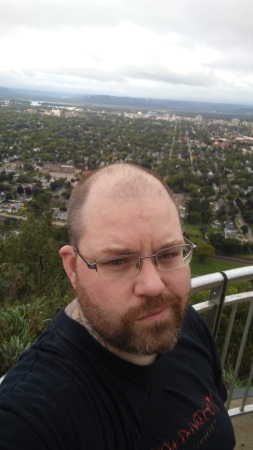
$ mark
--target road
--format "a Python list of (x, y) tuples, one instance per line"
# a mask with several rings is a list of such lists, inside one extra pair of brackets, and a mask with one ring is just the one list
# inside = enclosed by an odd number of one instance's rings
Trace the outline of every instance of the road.
[(246, 258), (234, 257), (219, 255), (213, 255), (212, 258), (217, 259), (231, 261), (242, 264), (251, 265), (253, 265), (253, 257), (251, 258)]
[(251, 228), (248, 224), (249, 223), (246, 223), (242, 217), (241, 213), (239, 212), (236, 217), (240, 225), (241, 228), (242, 225), (246, 225), (248, 227), (248, 231), (245, 235), (245, 239), (251, 241), (253, 241), (253, 234)]

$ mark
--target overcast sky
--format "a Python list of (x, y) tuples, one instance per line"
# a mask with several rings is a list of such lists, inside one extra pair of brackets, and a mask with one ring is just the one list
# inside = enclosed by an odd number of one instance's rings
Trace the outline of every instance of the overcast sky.
[(25, 87), (51, 90), (60, 89), (68, 92), (118, 95), (186, 100), (198, 100), (218, 102), (253, 104), (253, 0), (0, 0), (0, 86), (11, 87)]

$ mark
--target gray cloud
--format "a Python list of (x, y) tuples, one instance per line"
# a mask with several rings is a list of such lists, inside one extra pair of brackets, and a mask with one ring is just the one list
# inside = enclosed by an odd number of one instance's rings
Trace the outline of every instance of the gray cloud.
[(243, 73), (246, 75), (253, 71), (253, 65), (252, 50), (248, 48), (242, 48), (236, 45), (233, 49), (229, 49), (223, 53), (221, 59), (209, 63), (207, 67), (215, 69), (220, 69), (228, 71), (232, 70), (239, 74), (239, 73)]
[[(232, 96), (237, 101), (248, 101), (252, 90), (250, 78), (253, 67), (252, 53), (253, 47), (253, 0), (98, 0), (33, 0), (0, 0), (0, 37), (19, 36), (21, 31), (31, 32), (31, 43), (34, 43), (33, 32), (38, 30), (42, 33), (46, 31), (56, 32), (64, 29), (65, 37), (69, 38), (70, 46), (66, 51), (66, 60), (63, 64), (56, 54), (54, 67), (43, 63), (33, 67), (24, 66), (19, 70), (0, 73), (0, 84), (11, 85), (17, 83), (24, 85), (35, 84), (43, 87), (50, 83), (54, 86), (63, 86), (67, 88), (92, 90), (101, 89), (101, 93), (113, 90), (131, 95), (140, 93), (153, 96), (163, 93), (168, 96), (181, 95), (200, 98), (226, 99), (230, 101)], [(121, 66), (117, 59), (118, 45), (117, 25), (130, 23), (139, 27), (139, 52), (150, 52), (149, 63), (134, 61), (126, 59)], [(183, 47), (193, 54), (199, 48), (214, 52), (215, 56), (196, 64), (189, 59), (187, 70), (179, 69), (166, 53), (157, 55), (155, 47), (156, 37), (160, 46), (167, 39), (170, 32), (176, 37), (173, 45), (179, 49)], [(97, 38), (96, 31), (90, 32), (90, 39), (83, 42), (78, 61), (71, 60), (71, 45), (75, 51), (75, 43), (71, 40), (73, 32), (89, 27), (104, 27), (101, 35)], [(103, 30), (113, 28), (115, 35), (115, 46), (111, 42), (110, 53), (116, 62), (106, 65), (106, 57), (91, 46), (92, 40), (100, 39), (103, 46)], [(45, 41), (45, 49), (42, 41), (30, 49), (30, 60), (34, 52), (43, 52), (43, 57), (50, 52), (50, 43)], [(145, 41), (146, 30), (154, 33), (154, 47), (150, 48), (151, 40)], [(124, 37), (129, 40), (129, 49), (136, 50), (130, 34)], [(29, 45), (22, 49), (22, 55), (26, 55), (29, 49)], [(59, 38), (58, 46), (62, 49), (62, 43)], [(3, 53), (0, 47), (0, 58)], [(9, 56), (15, 59), (15, 54)]]
[(208, 86), (212, 85), (216, 83), (216, 81), (214, 73), (210, 71), (206, 72), (202, 71), (197, 71), (190, 73), (186, 74), (172, 71), (163, 66), (155, 65), (145, 65), (145, 67), (133, 66), (125, 66), (121, 67), (120, 72), (127, 77), (135, 79), (141, 79), (154, 81), (166, 83), (190, 86)]
[[(127, 83), (129, 79), (136, 80), (141, 80), (166, 83), (177, 85), (193, 86), (208, 87), (219, 83), (213, 72), (209, 70), (207, 71), (202, 70), (186, 74), (172, 71), (163, 66), (155, 65), (146, 65), (142, 67), (135, 65), (116, 66), (112, 69), (106, 68), (102, 66), (83, 66), (73, 67), (66, 66), (50, 69), (41, 69), (40, 73), (48, 74), (67, 77), (73, 77), (101, 82)], [(31, 76), (35, 76), (36, 72), (35, 68), (23, 71), (24, 74)]]
[(1, 7), (0, 24), (6, 29), (10, 27), (27, 27), (47, 29), (55, 29), (62, 26), (74, 27), (101, 26), (111, 27), (127, 21), (148, 29), (158, 32), (174, 32), (194, 39), (198, 38), (202, 42), (226, 42), (235, 43), (240, 40), (249, 42), (253, 35), (252, 19), (253, 13), (253, 4), (251, 0), (214, 0), (210, 1), (194, 0), (85, 0), (64, 0), (60, 2), (56, 0), (9, 0), (0, 0)]

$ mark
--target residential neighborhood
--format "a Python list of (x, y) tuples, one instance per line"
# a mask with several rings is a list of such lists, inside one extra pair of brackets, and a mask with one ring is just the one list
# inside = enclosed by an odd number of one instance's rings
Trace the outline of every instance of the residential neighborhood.
[(116, 162), (126, 162), (138, 164), (157, 172), (165, 181), (171, 189), (179, 207), (181, 218), (184, 224), (198, 225), (206, 228), (206, 238), (209, 234), (222, 233), (225, 239), (234, 238), (243, 242), (252, 240), (253, 212), (253, 120), (250, 116), (234, 117), (229, 115), (182, 113), (163, 111), (150, 111), (95, 107), (91, 108), (69, 105), (62, 106), (35, 101), (31, 102), (19, 102), (3, 100), (0, 104), (0, 213), (2, 220), (8, 216), (24, 217), (26, 204), (45, 191), (50, 197), (55, 220), (65, 222), (67, 203), (72, 188), (81, 177), (103, 165)]

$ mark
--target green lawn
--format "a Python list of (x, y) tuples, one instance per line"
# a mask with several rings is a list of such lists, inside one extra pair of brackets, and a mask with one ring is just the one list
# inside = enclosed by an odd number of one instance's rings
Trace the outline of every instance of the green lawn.
[[(203, 242), (203, 239), (202, 234), (200, 230), (200, 225), (195, 225), (189, 224), (187, 223), (184, 228), (185, 232), (189, 238), (193, 243), (198, 244), (201, 242)], [(206, 229), (207, 233), (212, 233), (213, 231), (214, 230), (210, 227), (212, 226), (207, 226)]]
[[(202, 264), (194, 255), (191, 264), (191, 269), (192, 277), (194, 277), (222, 271), (246, 266), (244, 265), (246, 264), (226, 260), (222, 260), (213, 258), (209, 258)], [(185, 227), (185, 231), (190, 240), (197, 245), (203, 241), (200, 229), (200, 225), (193, 225), (187, 223)], [(239, 255), (239, 257), (244, 258), (242, 257), (249, 258), (252, 256), (248, 254), (249, 255)], [(207, 232), (212, 232), (211, 227), (207, 227)], [(253, 258), (252, 263), (253, 265)]]
[(197, 240), (201, 239), (202, 241), (202, 238), (200, 230), (200, 225), (196, 225), (186, 224), (185, 227), (185, 232), (190, 236), (190, 240), (192, 240), (195, 244), (196, 238)]
[(193, 257), (191, 264), (191, 269), (192, 277), (194, 277), (208, 274), (236, 268), (245, 266), (245, 264), (241, 264), (236, 262), (224, 260), (220, 260), (211, 258), (209, 258), (203, 263), (201, 263), (198, 259)]

